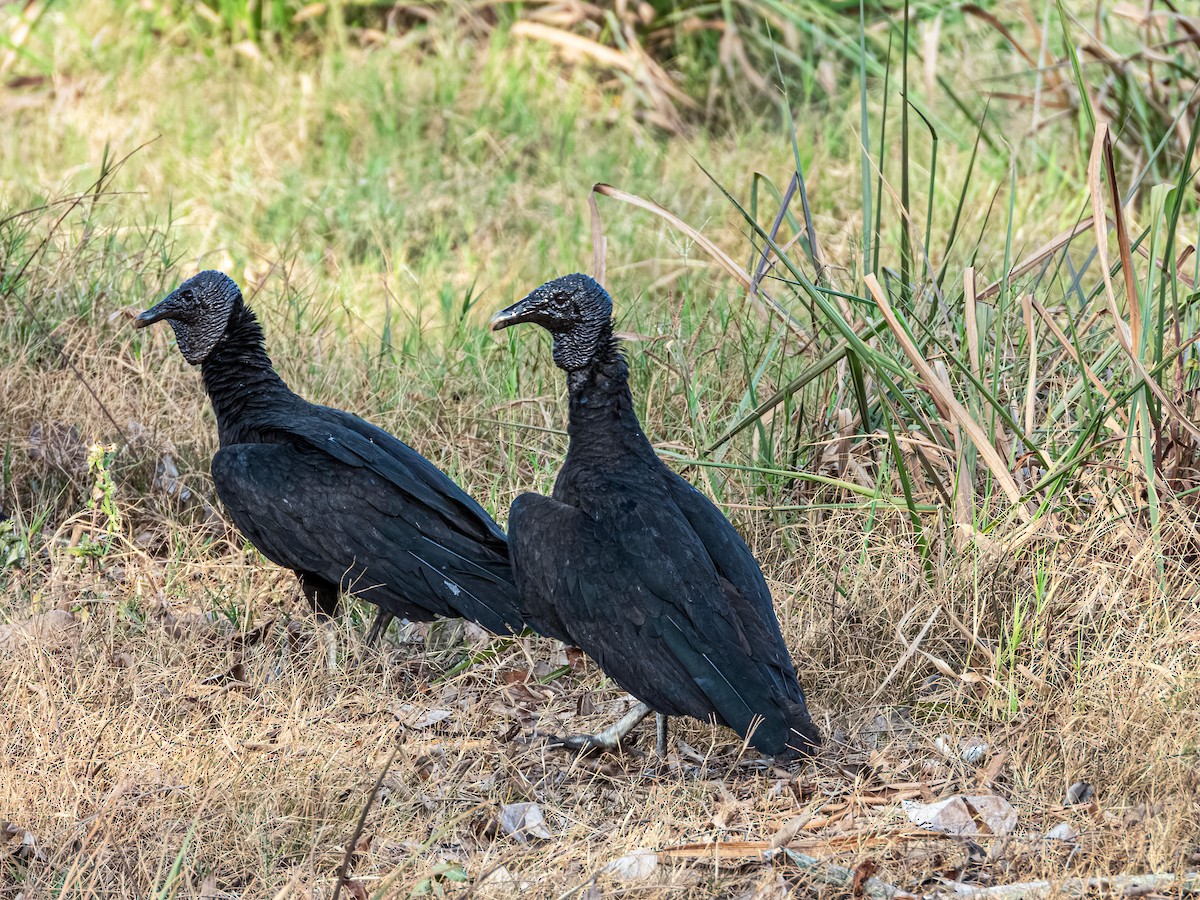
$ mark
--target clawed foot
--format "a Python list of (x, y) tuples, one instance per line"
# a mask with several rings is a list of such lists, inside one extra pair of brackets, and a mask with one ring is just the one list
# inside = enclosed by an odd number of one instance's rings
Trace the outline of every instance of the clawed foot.
[[(590, 757), (605, 753), (621, 754), (625, 749), (621, 740), (613, 740), (602, 733), (562, 736), (555, 736), (549, 739), (550, 746), (571, 751), (582, 757)], [(633, 777), (642, 781), (656, 781), (671, 774), (671, 768), (665, 756), (657, 755)]]
[(618, 753), (622, 750), (621, 738), (612, 739), (603, 732), (599, 734), (584, 734), (564, 736), (555, 736), (550, 739), (551, 746), (560, 747), (584, 755), (593, 755), (605, 752)]
[[(552, 746), (560, 746), (578, 753), (591, 754), (602, 752), (620, 753), (624, 740), (635, 727), (653, 711), (644, 703), (639, 703), (615, 723), (603, 731), (596, 734), (586, 734), (552, 738)], [(660, 725), (659, 734), (659, 748), (661, 756), (665, 743), (665, 725)]]
[(379, 647), (381, 636), (385, 634), (394, 617), (380, 608), (365, 638), (364, 644), (360, 649), (355, 662), (356, 667), (362, 668), (367, 665), (373, 652)]
[(637, 777), (642, 781), (647, 782), (657, 781), (662, 777), (669, 775), (670, 771), (666, 761), (662, 759), (656, 759), (653, 763), (643, 768)]

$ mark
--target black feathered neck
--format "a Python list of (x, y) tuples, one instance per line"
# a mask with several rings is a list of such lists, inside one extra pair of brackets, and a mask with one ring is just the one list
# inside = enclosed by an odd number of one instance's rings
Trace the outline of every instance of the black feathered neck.
[(238, 442), (255, 433), (255, 413), (265, 410), (282, 399), (295, 397), (274, 369), (266, 351), (263, 330), (252, 310), (239, 300), (230, 316), (225, 332), (201, 366), (202, 378), (217, 417), (221, 446)]
[(593, 466), (606, 459), (619, 466), (635, 459), (659, 461), (643, 431), (635, 411), (628, 381), (628, 366), (618, 338), (613, 334), (612, 323), (608, 321), (596, 338), (596, 350), (590, 362), (581, 369), (568, 371), (569, 415), (569, 436), (568, 465), (573, 457), (586, 456)]
[(624, 386), (627, 393), (628, 367), (621, 346), (620, 339), (615, 336), (612, 322), (608, 321), (600, 327), (594, 339), (593, 349), (587, 363), (579, 369), (567, 369), (568, 389), (573, 405), (578, 396), (586, 406), (589, 396), (602, 394), (609, 388)]

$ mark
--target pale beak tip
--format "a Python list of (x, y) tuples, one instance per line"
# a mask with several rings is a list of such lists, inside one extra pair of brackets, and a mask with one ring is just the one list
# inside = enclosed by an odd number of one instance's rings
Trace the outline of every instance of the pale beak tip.
[(491, 331), (496, 332), (504, 329), (515, 323), (513, 314), (507, 309), (497, 313), (491, 318), (489, 323)]

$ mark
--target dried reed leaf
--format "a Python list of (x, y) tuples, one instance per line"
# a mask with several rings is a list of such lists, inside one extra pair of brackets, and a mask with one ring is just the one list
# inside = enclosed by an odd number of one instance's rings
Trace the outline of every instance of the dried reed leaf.
[(1032, 294), (1024, 294), (1022, 298), (1022, 307), (1023, 321), (1027, 332), (1028, 348), (1028, 374), (1024, 407), (1024, 428), (1027, 435), (1032, 434), (1035, 430), (1035, 420), (1036, 398), (1038, 386), (1037, 353), (1037, 343), (1034, 325), (1032, 304), (1034, 299)]
[(541, 23), (524, 20), (515, 22), (510, 31), (511, 35), (544, 41), (553, 44), (567, 53), (576, 57), (586, 56), (603, 65), (623, 71), (631, 75), (635, 74), (636, 68), (634, 62), (621, 52), (590, 39), (566, 30)]
[(596, 193), (593, 189), (588, 198), (593, 249), (593, 276), (600, 285), (605, 285), (606, 275), (606, 258), (607, 240), (603, 233), (602, 221), (596, 200)]
[(749, 274), (736, 263), (733, 259), (699, 231), (670, 211), (653, 201), (644, 199), (638, 196), (604, 183), (598, 183), (593, 186), (594, 192), (629, 204), (655, 214), (686, 235), (719, 264), (724, 270), (738, 281), (747, 289), (752, 289), (752, 280)]
[(1034, 68), (1038, 68), (1036, 61), (1025, 49), (1006, 25), (992, 13), (974, 4), (968, 4), (962, 7), (962, 11), (975, 16), (985, 21), (1004, 37), (1013, 48)]
[(944, 388), (928, 362), (923, 357), (899, 321), (874, 274), (870, 273), (865, 277), (864, 282), (892, 331), (940, 407), (946, 410), (950, 419), (958, 422), (966, 430), (1003, 491), (1013, 505), (1017, 507), (1022, 518), (1028, 518), (1028, 513), (1021, 504), (1022, 495), (1011, 473), (982, 428), (952, 394)]
[[(1189, 287), (1194, 287), (1194, 282), (1191, 276), (1184, 272), (1183, 268), (1189, 258), (1195, 251), (1195, 247), (1189, 244), (1182, 251), (1175, 264), (1177, 270), (1173, 273), (1169, 273), (1166, 261), (1162, 259), (1154, 259), (1153, 262), (1161, 271), (1172, 274)], [(1150, 254), (1144, 244), (1140, 244), (1136, 247), (1136, 251), (1143, 259), (1150, 260)]]
[(915, 610), (910, 610), (896, 627), (896, 636), (905, 650), (889, 672), (873, 693), (868, 701), (868, 705), (875, 702), (883, 690), (917, 652), (921, 644), (941, 610), (941, 606), (936, 606), (914, 639), (910, 643), (905, 637), (902, 630), (908, 619)]
[[(1080, 221), (1077, 225), (1061, 233), (1045, 243), (1010, 269), (1007, 277), (1010, 281), (1024, 274), (1051, 256), (1080, 234), (1092, 228), (1094, 218), (1090, 217)], [(980, 302), (998, 294), (1005, 280), (1001, 279), (988, 286), (977, 298)]]
[(628, 48), (624, 52), (604, 45), (596, 41), (567, 30), (542, 23), (521, 19), (511, 27), (510, 34), (551, 43), (571, 59), (588, 58), (600, 64), (623, 72), (639, 84), (647, 93), (655, 108), (652, 120), (665, 129), (678, 133), (686, 130), (675, 104), (690, 108), (696, 105), (692, 97), (675, 85), (669, 74), (650, 56), (643, 51), (634, 32), (627, 28), (621, 33)]
[[(1077, 366), (1082, 370), (1089, 381), (1105, 399), (1111, 401), (1111, 394), (1105, 386), (1095, 374), (1085, 360), (1081, 358), (1073, 343), (1045, 308), (1037, 299), (1033, 297), (1032, 304), (1034, 309), (1047, 325), (1066, 353)], [(1128, 417), (1124, 410), (1118, 409), (1114, 411), (1126, 426), (1128, 423)]]
[[(1109, 310), (1114, 322), (1114, 330), (1121, 347), (1138, 377), (1193, 437), (1200, 442), (1200, 430), (1152, 378), (1135, 352), (1129, 328), (1121, 317), (1111, 279), (1107, 243), (1102, 233), (1096, 232), (1096, 244)], [(1115, 172), (1112, 157), (1111, 137), (1107, 123), (1100, 123), (1094, 140), (1088, 167), (1088, 180), (1095, 219), (1104, 219), (1103, 199), (1100, 181), (1102, 164), (1111, 173)], [(1122, 214), (1119, 200), (1114, 203), (1119, 235), (1123, 227)], [(1123, 255), (1123, 265), (1126, 269), (1127, 287), (1131, 278), (1131, 259)], [(1115, 182), (1111, 189), (1116, 194)]]
[(966, 267), (964, 275), (965, 326), (969, 361), (972, 373), (977, 380), (981, 380), (981, 364), (976, 288), (975, 267)]
[(775, 301), (758, 286), (756, 290), (750, 275), (736, 263), (733, 259), (699, 231), (670, 211), (658, 204), (604, 183), (598, 183), (593, 186), (594, 192), (629, 204), (655, 214), (686, 235), (748, 291), (752, 300), (762, 307), (776, 314), (800, 337), (807, 343), (811, 340), (807, 332)]
[[(1115, 166), (1111, 145), (1108, 140), (1108, 127), (1106, 122), (1098, 131), (1098, 140), (1101, 133), (1105, 134), (1103, 158), (1107, 172), (1109, 190), (1113, 207), (1113, 215), (1130, 322), (1131, 342), (1134, 348), (1140, 345), (1142, 328), (1141, 315), (1141, 307), (1138, 296), (1129, 237), (1117, 182)], [(1097, 170), (1096, 183), (1092, 184), (1091, 178), (1095, 147), (1093, 147), (1093, 157), (1089, 161), (1089, 185), (1099, 189), (1099, 175)], [(1093, 192), (1093, 204), (1096, 200), (1097, 192)], [(1109, 267), (1105, 261), (1105, 271)], [(1118, 318), (1114, 306), (1114, 316)]]

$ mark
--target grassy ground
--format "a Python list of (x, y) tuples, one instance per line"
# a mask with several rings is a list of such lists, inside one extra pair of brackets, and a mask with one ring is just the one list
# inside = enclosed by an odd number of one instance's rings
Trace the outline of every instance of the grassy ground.
[[(792, 36), (807, 63), (788, 85), (797, 143), (771, 100), (720, 101), (689, 80), (698, 108), (672, 133), (633, 83), (490, 21), (439, 18), (380, 37), (358, 26), (280, 47), (171, 24), (164, 6), (86, 3), (47, 12), (2, 68), (0, 151), (0, 437), (3, 441), (0, 546), (0, 896), (330, 897), (365, 803), (383, 773), (349, 864), (349, 896), (783, 896), (791, 889), (849, 892), (790, 860), (763, 861), (771, 842), (910, 890), (1126, 873), (1183, 873), (1200, 866), (1200, 600), (1196, 580), (1195, 359), (1197, 204), (1189, 141), (1196, 55), (1173, 43), (1156, 81), (1141, 80), (1132, 52), (1164, 35), (1105, 6), (1103, 47), (1128, 60), (1116, 69), (1084, 54), (1076, 77), (1055, 13), (1002, 19), (1028, 54), (1046, 59), (1038, 77), (987, 20), (920, 13), (911, 28), (909, 140), (902, 139), (899, 51), (887, 69), (888, 26), (873, 23), (861, 38), (873, 65), (859, 94), (856, 61), (831, 37)], [(644, 779), (645, 753), (581, 761), (546, 746), (548, 735), (599, 726), (623, 708), (624, 698), (589, 662), (544, 639), (501, 640), (453, 625), (394, 630), (385, 649), (357, 662), (368, 608), (352, 603), (340, 626), (341, 665), (330, 674), (292, 577), (265, 563), (224, 520), (207, 475), (216, 429), (198, 382), (161, 329), (135, 333), (129, 319), (199, 267), (224, 268), (245, 284), (283, 376), (303, 395), (366, 415), (431, 457), (502, 519), (516, 493), (549, 489), (565, 448), (563, 384), (541, 336), (487, 334), (485, 317), (551, 276), (593, 266), (589, 190), (598, 181), (659, 202), (681, 221), (600, 196), (609, 283), (626, 334), (639, 411), (655, 446), (726, 509), (763, 563), (789, 645), (827, 743), (819, 758), (787, 770), (756, 764), (726, 731), (683, 722), (662, 776)], [(902, 804), (963, 794), (1004, 796), (1019, 814), (1012, 834), (947, 837), (915, 828)], [(1090, 231), (1041, 255), (1037, 249), (1099, 208), (1116, 220), (1088, 111), (1116, 133), (1112, 157), (1132, 250)], [(513, 836), (507, 805), (537, 803), (546, 831)], [(777, 233), (771, 227), (798, 160), (813, 228), (794, 197)], [(1091, 8), (1069, 3), (1068, 32), (1086, 49)], [(758, 294), (741, 284), (771, 242), (776, 255)], [(1068, 787), (1083, 780), (1092, 798), (1067, 805)], [(20, 8), (3, 11), (11, 47)], [(865, 111), (871, 157), (859, 155)], [(1046, 837), (1066, 822), (1073, 840)]]

